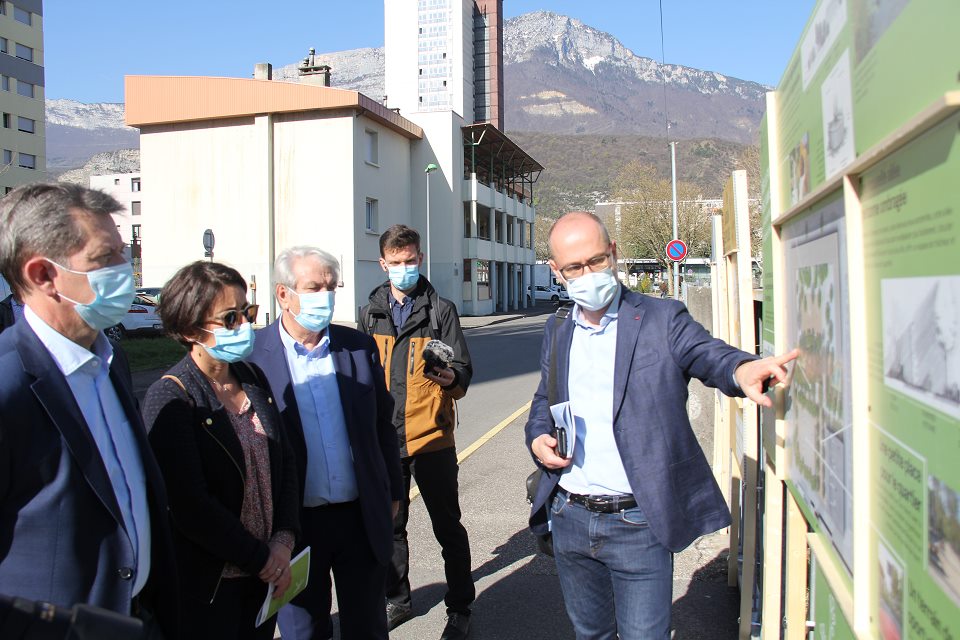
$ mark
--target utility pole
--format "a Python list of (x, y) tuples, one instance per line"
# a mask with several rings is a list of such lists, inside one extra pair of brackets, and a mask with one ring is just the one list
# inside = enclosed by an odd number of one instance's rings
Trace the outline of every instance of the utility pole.
[[(676, 142), (670, 142), (671, 154), (672, 178), (672, 212), (673, 234), (673, 239), (678, 239), (677, 187), (676, 172)], [(674, 262), (672, 266), (673, 272), (673, 294), (675, 300), (679, 300), (679, 263)]]

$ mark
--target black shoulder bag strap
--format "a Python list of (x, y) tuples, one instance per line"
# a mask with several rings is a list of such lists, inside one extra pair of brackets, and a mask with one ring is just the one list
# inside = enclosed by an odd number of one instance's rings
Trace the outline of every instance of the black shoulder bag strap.
[[(554, 323), (549, 355), (548, 385), (548, 407), (556, 404), (558, 397), (556, 342), (560, 323), (568, 317), (572, 307), (568, 304), (558, 308), (553, 318)], [(526, 481), (527, 497), (528, 502), (532, 504), (537, 492), (544, 471), (544, 467), (538, 466), (536, 470), (528, 476)], [(539, 550), (549, 556), (554, 556), (552, 537), (552, 533), (535, 536)]]

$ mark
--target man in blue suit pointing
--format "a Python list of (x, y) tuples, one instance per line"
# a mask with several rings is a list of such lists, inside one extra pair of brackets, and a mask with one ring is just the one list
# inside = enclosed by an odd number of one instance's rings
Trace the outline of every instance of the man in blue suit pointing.
[[(783, 365), (797, 357), (797, 352), (763, 360), (711, 337), (679, 302), (653, 298), (629, 291), (615, 279), (616, 248), (602, 222), (593, 214), (577, 212), (563, 215), (550, 230), (551, 268), (565, 283), (574, 305), (568, 316), (547, 323), (541, 357), (542, 376), (525, 429), (526, 443), (538, 464), (545, 470), (532, 506), (530, 524), (535, 533), (551, 532), (565, 604), (579, 640), (664, 640), (670, 637), (673, 555), (700, 536), (729, 525), (731, 517), (686, 414), (687, 386), (692, 376), (730, 396), (745, 396), (767, 407), (772, 402), (762, 394), (766, 383), (786, 377)], [(577, 430), (570, 457), (558, 455), (550, 404), (567, 402)]]

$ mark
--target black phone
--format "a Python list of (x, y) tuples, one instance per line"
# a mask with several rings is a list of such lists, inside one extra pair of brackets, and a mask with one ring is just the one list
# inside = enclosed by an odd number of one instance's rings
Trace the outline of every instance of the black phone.
[(567, 458), (569, 449), (567, 439), (567, 433), (565, 429), (554, 427), (551, 434), (553, 438), (555, 438), (557, 442), (555, 449), (558, 456), (562, 458)]

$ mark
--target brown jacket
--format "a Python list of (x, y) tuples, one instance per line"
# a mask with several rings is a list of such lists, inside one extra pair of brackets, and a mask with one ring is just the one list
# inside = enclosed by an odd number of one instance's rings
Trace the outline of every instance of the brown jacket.
[[(472, 365), (455, 306), (449, 301), (439, 297), (425, 277), (421, 276), (417, 288), (409, 295), (414, 301), (414, 308), (407, 322), (400, 328), (395, 328), (388, 300), (389, 282), (382, 284), (370, 294), (369, 304), (361, 310), (357, 329), (372, 336), (376, 341), (386, 376), (386, 383), (395, 401), (393, 423), (397, 431), (402, 456), (406, 457), (455, 446), (454, 433), (456, 422), (454, 401), (465, 396), (472, 376)], [(453, 383), (444, 389), (425, 377), (422, 353), (426, 343), (435, 338), (453, 348), (455, 355), (451, 368), (456, 376)]]

